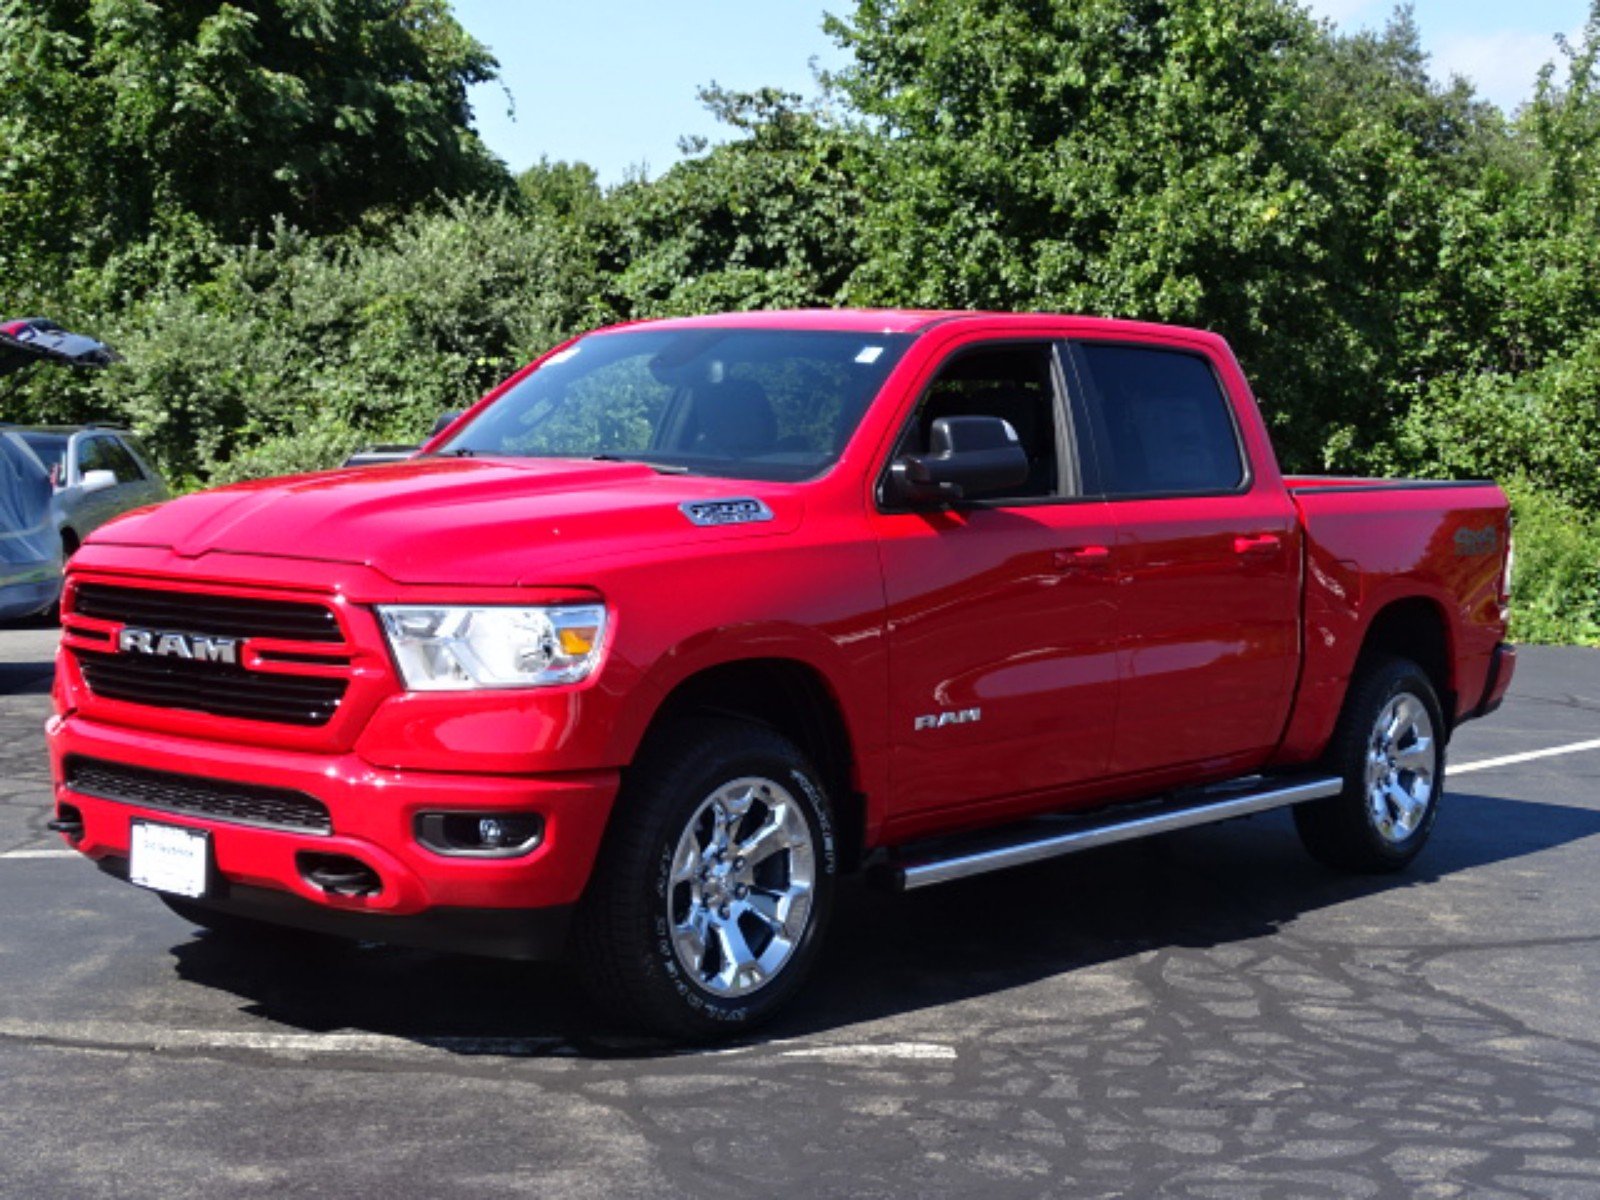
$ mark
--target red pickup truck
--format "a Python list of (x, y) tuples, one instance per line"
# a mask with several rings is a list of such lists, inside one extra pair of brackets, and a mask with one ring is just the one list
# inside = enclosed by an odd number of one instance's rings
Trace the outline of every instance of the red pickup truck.
[(189, 496), (102, 527), (71, 561), (50, 737), (56, 783), (55, 829), (108, 872), (149, 888), (196, 925), (235, 933), (268, 922), (369, 939), (525, 957), (569, 954), (599, 998), (634, 1023), (689, 1038), (748, 1028), (793, 996), (816, 959), (840, 874), (859, 869), (908, 889), (1149, 834), (1290, 805), (1310, 853), (1342, 869), (1395, 870), (1419, 852), (1437, 816), (1450, 731), (1499, 704), (1515, 664), (1505, 637), (1509, 537), (1507, 499), (1493, 484), (1283, 477), (1242, 371), (1221, 337), (1186, 329), (1069, 316), (817, 310), (665, 320), (601, 330), (556, 348), (443, 429), (410, 461), (242, 485)]

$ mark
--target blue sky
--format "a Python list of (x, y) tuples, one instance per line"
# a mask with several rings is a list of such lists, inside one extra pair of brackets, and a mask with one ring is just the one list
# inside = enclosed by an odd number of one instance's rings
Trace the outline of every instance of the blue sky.
[[(696, 101), (696, 88), (713, 81), (737, 90), (769, 85), (812, 94), (813, 62), (825, 68), (842, 65), (844, 58), (820, 28), (824, 11), (848, 12), (848, 0), (605, 0), (587, 5), (555, 0), (455, 0), (456, 14), (469, 31), (489, 45), (501, 62), (503, 85), (481, 85), (472, 96), (479, 128), (490, 147), (518, 171), (541, 158), (587, 161), (611, 184), (640, 167), (654, 178), (678, 160), (677, 141), (685, 135), (719, 136), (719, 128)], [(1460, 73), (1474, 80), (1480, 93), (1509, 110), (1530, 96), (1539, 65), (1555, 56), (1554, 34), (1580, 32), (1588, 11), (1588, 0), (1415, 0), (1414, 9), (1436, 76)], [(1395, 6), (1387, 0), (1312, 0), (1310, 8), (1346, 30), (1382, 26)], [(508, 115), (508, 89), (516, 116)]]

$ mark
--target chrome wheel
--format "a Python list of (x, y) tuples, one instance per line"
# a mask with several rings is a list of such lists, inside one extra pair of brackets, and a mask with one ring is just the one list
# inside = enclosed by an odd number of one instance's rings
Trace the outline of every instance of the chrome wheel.
[(802, 939), (810, 918), (817, 870), (812, 830), (800, 805), (782, 785), (768, 778), (744, 777), (721, 786), (698, 807), (681, 834), (672, 859), (667, 896), (672, 943), (680, 966), (702, 989), (724, 999), (756, 992), (782, 971)]
[(1381, 709), (1368, 740), (1365, 775), (1368, 813), (1374, 828), (1385, 841), (1394, 844), (1407, 840), (1423, 822), (1434, 796), (1437, 755), (1432, 722), (1426, 705), (1415, 695), (1403, 691), (1393, 696)]

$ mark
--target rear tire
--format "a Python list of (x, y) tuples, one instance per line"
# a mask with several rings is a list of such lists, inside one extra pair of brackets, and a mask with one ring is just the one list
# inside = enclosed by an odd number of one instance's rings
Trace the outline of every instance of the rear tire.
[(832, 903), (838, 860), (831, 808), (818, 774), (795, 745), (769, 728), (736, 720), (708, 719), (681, 722), (655, 736), (626, 775), (616, 817), (577, 918), (572, 947), (576, 966), (596, 1001), (628, 1025), (678, 1039), (704, 1039), (741, 1033), (770, 1018), (800, 989), (815, 962)]
[(1393, 872), (1402, 869), (1423, 849), (1437, 819), (1444, 783), (1446, 722), (1428, 674), (1412, 661), (1396, 657), (1362, 659), (1324, 760), (1324, 768), (1344, 778), (1340, 795), (1299, 805), (1293, 812), (1301, 840), (1313, 858), (1338, 869), (1361, 873)]

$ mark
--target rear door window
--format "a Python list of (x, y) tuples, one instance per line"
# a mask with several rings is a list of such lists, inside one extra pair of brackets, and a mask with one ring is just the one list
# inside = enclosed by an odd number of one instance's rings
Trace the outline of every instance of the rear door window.
[(1246, 480), (1245, 464), (1230, 406), (1209, 363), (1198, 354), (1147, 347), (1091, 342), (1077, 344), (1075, 357), (1093, 417), (1099, 474), (1099, 490), (1113, 497), (1223, 493), (1239, 490)]
[(64, 434), (33, 431), (23, 431), (18, 434), (49, 471), (52, 481), (63, 485), (67, 476), (66, 457), (69, 438)]
[(79, 439), (76, 448), (76, 454), (80, 479), (92, 471), (113, 469), (105, 453), (106, 438), (96, 436)]
[(121, 443), (112, 439), (101, 439), (107, 468), (113, 471), (119, 484), (143, 482), (143, 473), (133, 457)]

